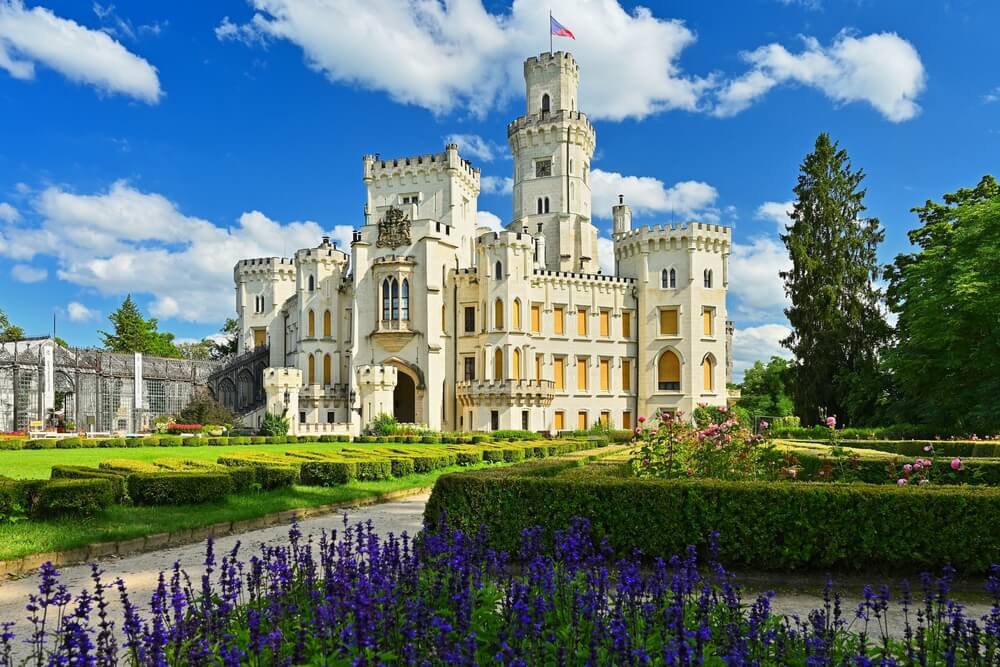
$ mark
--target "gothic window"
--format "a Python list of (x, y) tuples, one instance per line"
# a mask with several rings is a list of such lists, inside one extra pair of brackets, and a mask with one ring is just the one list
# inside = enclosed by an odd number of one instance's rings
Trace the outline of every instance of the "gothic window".
[(401, 313), (400, 319), (406, 321), (410, 320), (409, 311), (409, 284), (407, 278), (402, 281)]
[(669, 273), (667, 269), (663, 269), (661, 273), (661, 288), (666, 289), (669, 287)]
[(703, 387), (706, 392), (714, 391), (714, 359), (710, 353), (704, 358), (702, 363), (703, 377)]
[(711, 269), (705, 269), (703, 274), (704, 278), (704, 288), (712, 288), (712, 278), (713, 278)]
[(512, 326), (514, 330), (521, 330), (521, 303), (519, 299), (515, 298), (512, 304)]
[(323, 337), (330, 337), (332, 334), (332, 316), (330, 311), (326, 310), (324, 313), (323, 322)]
[(314, 356), (310, 354), (307, 359), (307, 383), (310, 385), (315, 384), (316, 380), (315, 365), (315, 360)]
[(511, 378), (515, 380), (520, 380), (521, 376), (520, 368), (521, 364), (521, 352), (519, 348), (514, 348), (512, 356)]
[(308, 319), (307, 336), (311, 338), (315, 337), (315, 315), (314, 311), (310, 309), (308, 312), (307, 321)]
[(494, 329), (503, 329), (504, 325), (504, 305), (502, 300), (498, 298), (495, 302), (494, 313)]
[(332, 385), (332, 359), (330, 354), (325, 354), (323, 360), (323, 384), (327, 386)]
[(672, 290), (676, 288), (676, 270), (671, 267), (669, 274), (669, 286)]
[(503, 273), (502, 264), (500, 260), (495, 263), (495, 270), (494, 275), (497, 280), (501, 280), (503, 277)]
[(541, 112), (550, 112), (550, 97), (547, 93), (543, 95), (541, 101)]
[(382, 289), (382, 320), (385, 321), (390, 319), (390, 297), (391, 285), (390, 281), (387, 277), (383, 282)]
[(543, 211), (543, 200), (540, 196), (537, 201), (537, 213), (542, 215)]
[(503, 380), (504, 374), (503, 366), (504, 368), (503, 350), (499, 347), (495, 349), (494, 358), (494, 380), (498, 381)]
[(390, 286), (391, 288), (391, 320), (399, 320), (399, 284), (396, 279), (392, 279)]
[(314, 291), (315, 287), (314, 278), (311, 274), (308, 278), (308, 289), (310, 292)]
[(549, 213), (550, 211), (550, 202), (548, 197), (544, 197), (544, 213)]
[(680, 361), (676, 354), (670, 350), (665, 350), (661, 356), (657, 365), (657, 385), (659, 390), (664, 391), (675, 391), (680, 390)]

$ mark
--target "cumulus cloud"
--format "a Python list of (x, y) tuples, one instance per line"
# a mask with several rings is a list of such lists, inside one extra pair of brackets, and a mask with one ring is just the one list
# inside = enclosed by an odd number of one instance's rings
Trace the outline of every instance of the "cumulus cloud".
[(610, 275), (614, 275), (615, 271), (614, 242), (610, 239), (599, 235), (597, 242), (598, 258), (598, 262), (602, 273)]
[[(594, 117), (610, 119), (639, 118), (668, 109), (697, 110), (704, 92), (713, 84), (711, 78), (687, 75), (678, 64), (683, 50), (695, 41), (695, 34), (680, 21), (656, 17), (644, 6), (627, 11), (615, 0), (581, 3), (576, 0), (554, 0), (546, 5), (530, 0), (515, 0), (509, 12), (493, 14), (478, 0), (463, 0), (459, 2), (400, 2), (396, 0), (372, 0), (361, 4), (350, 0), (247, 0), (255, 12), (249, 20), (239, 24), (226, 17), (215, 31), (219, 40), (238, 40), (251, 45), (273, 40), (285, 40), (302, 48), (307, 65), (333, 81), (387, 92), (394, 100), (444, 113), (458, 106), (480, 116), (523, 89), (522, 60), (539, 50), (539, 26), (547, 25), (549, 8), (560, 16), (573, 17), (569, 24), (579, 40), (558, 46), (569, 48), (587, 73), (581, 83), (580, 106)], [(399, 57), (406, 52), (420, 57)]]
[(729, 293), (736, 299), (736, 305), (732, 312), (740, 318), (751, 321), (760, 321), (782, 317), (782, 311), (787, 302), (782, 281), (778, 272), (790, 269), (791, 262), (784, 247), (779, 241), (765, 237), (759, 237), (746, 244), (733, 243), (730, 259), (730, 270)]
[(484, 162), (491, 162), (498, 157), (506, 157), (506, 148), (494, 142), (475, 134), (451, 134), (445, 137), (445, 144), (457, 144), (460, 154), (467, 159), (474, 159)]
[(477, 227), (487, 227), (493, 231), (504, 231), (504, 226), (500, 217), (488, 211), (477, 211)]
[(994, 103), (1000, 101), (1000, 86), (998, 86), (983, 96), (983, 101), (987, 104)]
[(757, 326), (742, 328), (736, 328), (733, 337), (734, 382), (741, 382), (746, 369), (752, 366), (755, 361), (767, 361), (773, 356), (787, 358), (791, 357), (790, 351), (780, 345), (780, 341), (789, 335), (792, 330), (785, 324), (764, 324)]
[(34, 78), (36, 64), (47, 66), (74, 81), (93, 86), (104, 92), (122, 94), (155, 105), (163, 95), (155, 66), (129, 51), (105, 32), (89, 29), (73, 21), (56, 16), (51, 10), (38, 6), (29, 9), (19, 0), (0, 0), (0, 67), (17, 79), (30, 80)]
[(20, 219), (20, 213), (15, 207), (8, 203), (4, 202), (0, 202), (0, 221), (11, 223), (15, 222)]
[(512, 194), (513, 178), (509, 177), (483, 176), (481, 179), (481, 192), (489, 194)]
[(717, 102), (713, 112), (717, 116), (732, 116), (744, 110), (776, 86), (786, 83), (794, 83), (815, 88), (838, 103), (867, 102), (892, 122), (906, 121), (916, 116), (921, 109), (915, 100), (925, 88), (926, 76), (920, 56), (912, 44), (895, 33), (877, 33), (861, 36), (842, 31), (829, 47), (824, 47), (814, 37), (803, 37), (804, 50), (797, 54), (791, 53), (782, 44), (772, 43), (741, 55), (752, 67), (745, 75), (727, 82), (716, 94)]
[(66, 308), (67, 317), (70, 321), (78, 323), (90, 321), (97, 321), (100, 317), (100, 313), (79, 302), (73, 301), (68, 304)]
[(790, 216), (793, 210), (794, 205), (793, 201), (780, 202), (768, 201), (760, 205), (755, 212), (755, 218), (770, 221), (774, 223), (782, 233), (786, 231), (786, 226), (792, 224)]
[(12, 268), (10, 273), (13, 279), (19, 282), (26, 283), (33, 283), (40, 282), (46, 279), (48, 275), (48, 271), (46, 269), (25, 264), (15, 264)]
[(117, 181), (105, 192), (81, 195), (52, 186), (39, 193), (33, 203), (37, 220), (0, 228), (0, 254), (26, 262), (36, 255), (52, 256), (57, 260), (59, 278), (78, 285), (93, 288), (103, 295), (118, 295), (127, 292), (151, 294), (153, 315), (203, 322), (216, 321), (233, 310), (232, 268), (237, 260), (249, 257), (280, 256), (300, 248), (316, 246), (325, 234), (347, 247), (351, 241), (352, 227), (343, 224), (327, 230), (314, 221), (278, 222), (257, 211), (244, 212), (232, 227), (220, 227), (205, 219), (187, 215), (163, 195), (141, 191), (124, 181)]
[(594, 217), (610, 219), (612, 206), (618, 203), (618, 194), (623, 194), (634, 215), (639, 216), (651, 214), (673, 213), (679, 217), (678, 222), (684, 222), (691, 218), (698, 218), (711, 222), (718, 221), (718, 212), (714, 205), (719, 195), (715, 187), (700, 181), (682, 181), (668, 188), (661, 180), (646, 176), (626, 176), (619, 173), (594, 169), (591, 173), (591, 182)]

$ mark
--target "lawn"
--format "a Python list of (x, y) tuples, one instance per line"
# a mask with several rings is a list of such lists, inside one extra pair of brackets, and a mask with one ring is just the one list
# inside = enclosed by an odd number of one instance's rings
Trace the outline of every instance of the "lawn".
[[(94, 543), (129, 539), (153, 534), (200, 527), (226, 521), (250, 519), (281, 511), (355, 500), (406, 489), (431, 487), (439, 476), (446, 473), (485, 467), (497, 467), (504, 464), (482, 464), (478, 466), (455, 466), (397, 479), (363, 482), (358, 481), (331, 487), (298, 486), (267, 492), (233, 495), (218, 503), (182, 506), (131, 507), (115, 506), (89, 519), (64, 519), (0, 524), (0, 560), (8, 560), (35, 553), (73, 549)], [(91, 457), (74, 459), (74, 463), (93, 465), (103, 458), (132, 456), (138, 452), (147, 452), (150, 460), (182, 451), (186, 457), (198, 451), (207, 459), (212, 459), (225, 447), (205, 447), (201, 448), (140, 448), (124, 450), (61, 450), (56, 453), (74, 455), (91, 454)], [(19, 451), (8, 454), (52, 454), (53, 452)], [(273, 445), (275, 451), (292, 448), (297, 445)], [(42, 461), (35, 462), (35, 470), (43, 470)], [(322, 447), (337, 447), (336, 442)], [(321, 446), (310, 443), (310, 449)]]

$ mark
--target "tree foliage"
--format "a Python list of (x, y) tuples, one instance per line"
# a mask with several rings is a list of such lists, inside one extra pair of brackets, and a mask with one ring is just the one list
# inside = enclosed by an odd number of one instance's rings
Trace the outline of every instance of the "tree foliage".
[(944, 204), (928, 200), (924, 206), (913, 209), (922, 225), (908, 234), (917, 251), (898, 255), (885, 274), (889, 282), (887, 293), (890, 309), (898, 315), (896, 330), (897, 344), (887, 358), (899, 396), (898, 404), (902, 419), (939, 426), (958, 427), (971, 431), (1000, 430), (1000, 340), (996, 333), (1000, 329), (1000, 186), (992, 176), (985, 176), (976, 187), (944, 195)]
[(885, 238), (877, 218), (863, 218), (865, 190), (860, 186), (864, 178), (863, 170), (853, 170), (846, 152), (825, 133), (818, 136), (813, 152), (805, 157), (794, 192), (797, 197), (786, 234), (781, 235), (792, 261), (792, 269), (781, 273), (791, 304), (785, 311), (793, 330), (781, 343), (794, 353), (792, 392), (796, 412), (806, 425), (816, 423), (823, 413), (840, 415), (843, 420), (853, 424), (868, 423), (876, 416), (884, 399), (883, 376), (879, 368), (880, 356), (890, 331), (881, 308), (882, 294), (874, 283), (881, 273), (876, 256), (877, 245)]
[(0, 343), (11, 342), (24, 338), (25, 334), (22, 328), (11, 323), (4, 311), (0, 308)]
[(234, 413), (206, 393), (196, 393), (178, 415), (178, 422), (188, 424), (233, 424), (235, 420)]
[(741, 397), (737, 405), (753, 415), (762, 416), (787, 416), (793, 414), (794, 406), (788, 388), (791, 372), (789, 360), (774, 355), (766, 365), (761, 361), (756, 361), (752, 367), (746, 370), (741, 388)]
[(156, 318), (145, 319), (129, 293), (118, 309), (109, 316), (114, 328), (114, 333), (100, 331), (104, 346), (111, 351), (128, 353), (135, 352), (156, 356), (180, 358), (182, 354), (173, 341), (175, 337), (172, 333), (158, 331), (158, 323)]

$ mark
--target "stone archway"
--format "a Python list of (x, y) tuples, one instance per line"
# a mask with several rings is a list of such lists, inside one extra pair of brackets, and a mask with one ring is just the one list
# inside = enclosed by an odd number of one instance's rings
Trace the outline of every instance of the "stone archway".
[(401, 372), (397, 374), (397, 382), (393, 392), (393, 413), (396, 420), (402, 423), (412, 423), (416, 422), (416, 387), (413, 378), (407, 373)]

